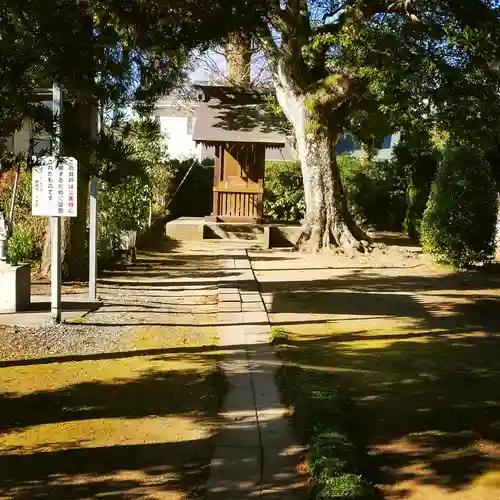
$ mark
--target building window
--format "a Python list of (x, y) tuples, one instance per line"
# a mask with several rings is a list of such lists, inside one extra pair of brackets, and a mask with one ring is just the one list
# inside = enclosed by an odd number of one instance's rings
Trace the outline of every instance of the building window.
[(188, 117), (187, 122), (187, 133), (188, 135), (192, 135), (193, 131), (194, 123), (194, 117)]
[(392, 140), (392, 136), (390, 135), (385, 137), (382, 145), (380, 149), (390, 149), (391, 147)]

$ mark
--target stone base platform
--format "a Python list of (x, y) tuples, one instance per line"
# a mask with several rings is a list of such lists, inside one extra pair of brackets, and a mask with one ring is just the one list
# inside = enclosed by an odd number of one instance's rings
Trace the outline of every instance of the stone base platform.
[(295, 244), (300, 234), (300, 226), (273, 224), (261, 224), (226, 222), (210, 222), (203, 218), (187, 217), (182, 217), (166, 223), (166, 234), (170, 239), (185, 242), (198, 241), (230, 243), (232, 246), (263, 249), (285, 247), (291, 247)]

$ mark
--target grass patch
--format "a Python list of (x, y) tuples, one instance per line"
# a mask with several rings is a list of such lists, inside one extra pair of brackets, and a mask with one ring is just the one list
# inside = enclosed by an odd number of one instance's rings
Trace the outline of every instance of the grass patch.
[(287, 331), (281, 328), (273, 326), (269, 334), (269, 338), (271, 343), (274, 344), (278, 344), (287, 343), (285, 342), (289, 340), (289, 335)]
[(301, 442), (308, 447), (308, 467), (314, 482), (312, 497), (318, 500), (340, 499), (345, 500), (367, 500), (377, 498), (377, 491), (364, 476), (362, 472), (363, 453), (356, 443), (349, 425), (348, 401), (332, 383), (332, 376), (328, 374), (313, 374), (293, 365), (283, 365), (277, 372), (278, 383), (282, 393), (283, 401), (287, 406), (293, 407), (292, 422), (300, 437)]

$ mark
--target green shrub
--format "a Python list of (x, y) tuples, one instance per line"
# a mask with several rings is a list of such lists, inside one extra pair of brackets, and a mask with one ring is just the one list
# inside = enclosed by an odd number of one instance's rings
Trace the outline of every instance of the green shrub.
[(497, 197), (491, 167), (480, 150), (469, 145), (454, 145), (446, 150), (441, 161), (422, 222), (421, 239), (424, 251), (430, 253), (439, 261), (460, 268), (487, 261), (491, 258), (494, 250), (494, 241), (497, 207)]
[(375, 497), (376, 490), (363, 474), (363, 451), (354, 440), (354, 434), (350, 427), (350, 418), (348, 410), (348, 400), (333, 386), (330, 374), (312, 373), (293, 365), (284, 365), (277, 371), (277, 379), (282, 392), (283, 402), (288, 406), (293, 406), (292, 421), (295, 429), (299, 432), (302, 443), (308, 446), (308, 469), (314, 481), (314, 486), (312, 498), (324, 500), (340, 499), (345, 500), (368, 500)]
[[(21, 256), (19, 262), (29, 262), (33, 265), (41, 258), (44, 244), (47, 226), (47, 217), (36, 217), (31, 214), (32, 206), (31, 179), (32, 181), (31, 171), (27, 169), (25, 165), (22, 165), (18, 185), (14, 214), (14, 220), (13, 229), (18, 234), (14, 237), (26, 240), (29, 238), (30, 242), (31, 250), (20, 254)], [(15, 174), (15, 168), (0, 174), (0, 207), (5, 214), (9, 214), (12, 195), (12, 190)], [(17, 246), (18, 244), (15, 240), (13, 245)], [(26, 248), (26, 246), (23, 242), (22, 246)]]
[[(202, 217), (211, 214), (212, 210), (214, 171), (213, 162), (209, 162), (205, 161), (201, 163), (196, 162), (179, 190), (171, 200), (168, 209), (168, 216), (170, 220), (184, 216), (195, 217)], [(194, 160), (190, 159), (184, 161), (172, 160), (169, 165), (173, 172), (173, 179), (171, 185), (172, 192), (169, 195), (169, 200), (175, 192), (192, 165)]]
[(441, 154), (434, 144), (428, 130), (415, 129), (402, 134), (400, 142), (394, 148), (392, 161), (395, 169), (400, 172), (405, 172), (407, 180), (406, 196), (407, 206), (403, 227), (406, 234), (413, 238), (419, 237), (422, 218), (427, 204), (433, 179), (436, 173)]
[(377, 230), (401, 230), (406, 211), (405, 187), (406, 181), (404, 170), (398, 165), (391, 162), (374, 160), (369, 162), (361, 162), (356, 158), (345, 154), (338, 157), (339, 168), (349, 207), (352, 215), (360, 225)]
[(136, 231), (140, 233), (146, 229), (149, 221), (150, 199), (150, 189), (145, 180), (135, 177), (128, 177), (121, 183), (117, 185), (110, 185), (102, 180), (99, 193), (98, 226), (98, 259), (101, 267), (108, 265), (113, 259), (113, 251), (118, 245), (120, 231)]
[(264, 214), (269, 220), (277, 222), (298, 222), (303, 218), (305, 211), (305, 204), (303, 182), (300, 163), (296, 162), (267, 162), (265, 173)]
[(11, 237), (8, 242), (7, 256), (10, 263), (14, 265), (30, 263), (35, 260), (36, 254), (35, 244), (30, 233), (21, 226), (16, 226)]

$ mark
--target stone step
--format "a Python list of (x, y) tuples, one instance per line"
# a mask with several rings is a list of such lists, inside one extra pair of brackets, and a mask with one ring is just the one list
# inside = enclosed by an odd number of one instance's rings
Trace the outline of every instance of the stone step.
[(225, 239), (204, 239), (203, 242), (220, 249), (220, 248), (229, 249), (265, 249), (269, 248), (265, 241), (261, 240), (247, 240)]
[(269, 228), (265, 226), (257, 224), (225, 223), (206, 223), (204, 227), (203, 238), (206, 241), (229, 241), (240, 244), (246, 248), (256, 246), (259, 248), (269, 248)]

